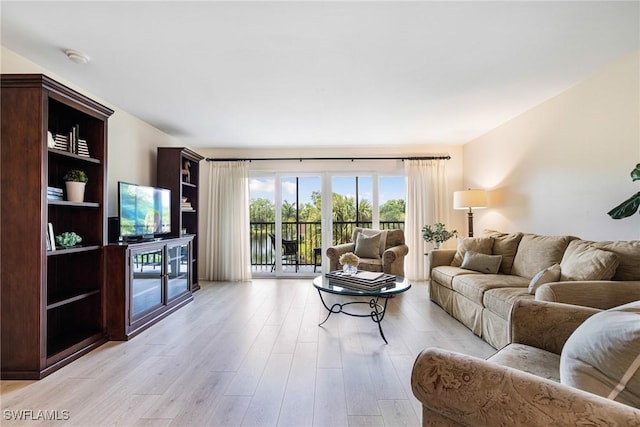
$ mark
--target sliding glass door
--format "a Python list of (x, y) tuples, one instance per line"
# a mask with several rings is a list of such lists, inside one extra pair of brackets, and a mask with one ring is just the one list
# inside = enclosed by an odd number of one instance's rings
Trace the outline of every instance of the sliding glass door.
[[(270, 176), (252, 176), (250, 187), (250, 207), (252, 272), (256, 275), (271, 275), (282, 276), (319, 274), (322, 270), (322, 262), (327, 246), (350, 242), (354, 227), (389, 229), (404, 228), (405, 176), (379, 176), (375, 174), (348, 176), (325, 173), (314, 175), (290, 174), (274, 174)], [(323, 200), (330, 200), (329, 204), (323, 204)]]
[[(276, 235), (274, 246), (276, 252), (276, 271), (292, 273), (317, 271), (317, 267), (320, 262), (322, 231), (321, 225), (322, 205), (322, 189), (321, 176), (286, 176), (281, 178), (282, 191), (281, 214), (279, 222), (281, 233), (279, 242)], [(277, 249), (282, 250), (279, 255)]]
[(283, 176), (277, 175), (273, 177), (253, 177), (250, 182), (250, 208), (252, 272), (280, 275), (309, 274), (321, 271), (321, 254), (322, 230), (321, 226), (322, 208), (322, 180), (320, 176)]

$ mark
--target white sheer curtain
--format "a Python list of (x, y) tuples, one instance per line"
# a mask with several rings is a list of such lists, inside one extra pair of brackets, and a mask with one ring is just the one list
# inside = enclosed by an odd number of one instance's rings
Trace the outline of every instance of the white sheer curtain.
[(210, 166), (210, 193), (208, 209), (206, 246), (205, 255), (206, 276), (207, 280), (245, 281), (251, 278), (250, 238), (248, 173), (245, 162), (219, 162), (211, 161)]
[(405, 274), (407, 278), (415, 280), (424, 280), (428, 278), (427, 264), (425, 254), (425, 243), (422, 237), (422, 229), (424, 225), (440, 222), (447, 223), (449, 218), (448, 195), (446, 180), (446, 160), (434, 159), (436, 160), (405, 160), (405, 172), (407, 179), (406, 212), (405, 221), (405, 239), (410, 251), (405, 259)]

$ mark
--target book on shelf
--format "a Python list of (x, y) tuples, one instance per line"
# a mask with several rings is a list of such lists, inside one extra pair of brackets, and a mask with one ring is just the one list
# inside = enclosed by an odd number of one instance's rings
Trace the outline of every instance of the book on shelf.
[(47, 226), (47, 238), (49, 242), (47, 246), (49, 250), (54, 251), (56, 250), (55, 241), (55, 237), (52, 223), (48, 223)]
[(59, 150), (68, 151), (69, 141), (69, 140), (68, 136), (60, 134), (54, 134), (54, 148)]
[(77, 149), (77, 153), (79, 156), (86, 157), (90, 157), (90, 155), (87, 143), (85, 139), (78, 138)]
[(62, 195), (63, 193), (63, 188), (53, 187), (48, 186), (47, 189), (47, 193), (50, 194), (57, 194)]
[(63, 192), (62, 188), (52, 187), (47, 187), (47, 199), (50, 200), (63, 200)]
[(57, 133), (53, 135), (54, 139), (54, 146), (53, 148), (66, 151), (75, 154), (86, 157), (89, 157), (88, 147), (86, 141), (86, 140), (79, 138), (79, 125), (73, 125), (66, 135)]

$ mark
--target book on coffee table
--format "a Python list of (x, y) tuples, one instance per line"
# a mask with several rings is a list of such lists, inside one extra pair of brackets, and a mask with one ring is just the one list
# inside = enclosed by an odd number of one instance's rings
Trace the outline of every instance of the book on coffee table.
[(335, 271), (333, 272), (327, 273), (327, 277), (332, 284), (359, 290), (368, 290), (366, 291), (377, 290), (389, 286), (396, 282), (396, 276), (389, 274), (365, 271), (360, 271), (355, 274), (347, 274), (340, 271)]

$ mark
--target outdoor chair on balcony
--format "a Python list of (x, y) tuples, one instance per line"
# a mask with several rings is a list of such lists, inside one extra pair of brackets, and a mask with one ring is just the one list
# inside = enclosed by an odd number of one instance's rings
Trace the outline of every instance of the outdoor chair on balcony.
[(340, 256), (345, 253), (351, 252), (358, 256), (360, 260), (358, 267), (359, 270), (375, 271), (382, 272), (399, 276), (404, 276), (404, 258), (408, 253), (408, 247), (405, 243), (405, 239), (403, 230), (379, 230), (356, 227), (353, 231), (352, 242), (339, 245), (328, 248), (326, 253), (330, 261), (330, 271), (341, 270), (342, 266), (339, 262)]
[[(295, 265), (295, 272), (298, 272), (299, 265), (298, 254), (298, 242), (294, 240), (288, 240), (282, 239), (282, 265)], [(276, 246), (276, 240), (275, 235), (270, 233), (269, 235), (272, 245), (275, 254)], [(271, 270), (273, 272), (275, 269), (275, 255)]]

